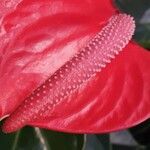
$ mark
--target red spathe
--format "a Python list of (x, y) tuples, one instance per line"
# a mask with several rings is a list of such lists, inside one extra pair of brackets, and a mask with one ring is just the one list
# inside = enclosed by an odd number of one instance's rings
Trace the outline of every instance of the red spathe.
[[(26, 0), (14, 1), (8, 5), (2, 0), (0, 4), (1, 29), (0, 40), (1, 47), (0, 52), (0, 116), (2, 117), (7, 114), (11, 114), (23, 101), (26, 96), (30, 94), (30, 92), (43, 82), (48, 76), (52, 74), (72, 56), (86, 44), (87, 40), (101, 29), (110, 16), (111, 16), (117, 11), (113, 7), (111, 1), (107, 0), (84, 1), (72, 0), (56, 1), (58, 0), (30, 1)], [(139, 123), (144, 120), (150, 117), (150, 72), (149, 68), (150, 60), (150, 53), (141, 48), (134, 43), (130, 43), (119, 56), (100, 73), (88, 83), (83, 85), (75, 94), (70, 96), (68, 101), (58, 105), (49, 117), (44, 120), (40, 120), (36, 122), (31, 123), (31, 125), (68, 132), (85, 133), (89, 132), (93, 133), (106, 132), (129, 127)]]

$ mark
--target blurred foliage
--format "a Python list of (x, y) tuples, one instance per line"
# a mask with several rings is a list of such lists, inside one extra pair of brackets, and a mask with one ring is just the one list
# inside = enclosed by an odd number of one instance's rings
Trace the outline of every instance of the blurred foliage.
[(121, 11), (127, 13), (131, 15), (135, 18), (136, 24), (136, 30), (134, 38), (139, 44), (148, 49), (150, 49), (150, 0), (115, 0), (116, 2), (117, 7), (119, 7)]
[[(123, 140), (120, 144), (113, 143), (110, 139), (110, 135), (108, 134), (99, 134), (82, 135), (62, 133), (36, 128), (26, 127), (19, 131), (15, 133), (9, 134), (5, 134), (1, 132), (0, 133), (0, 150), (150, 150), (150, 120), (148, 120), (143, 123), (137, 126), (130, 129), (129, 130), (131, 134), (138, 143), (137, 145), (127, 145), (123, 144)], [(150, 49), (150, 0), (115, 0), (117, 7), (119, 7), (122, 12), (125, 12), (132, 15), (135, 19), (137, 28), (135, 34), (134, 39), (145, 48)]]
[(138, 143), (142, 145), (149, 145), (150, 147), (150, 119), (140, 124), (135, 127), (129, 129), (129, 130)]
[(102, 135), (95, 134), (97, 135), (92, 134), (91, 135), (87, 135), (86, 137), (86, 141), (85, 150), (112, 150), (112, 143), (111, 145), (109, 134), (100, 134)]
[(85, 138), (84, 135), (78, 135), (61, 133), (47, 130), (36, 128), (26, 127), (21, 130), (17, 132), (9, 134), (5, 134), (1, 132), (0, 133), (0, 149), (3, 150), (83, 150)]

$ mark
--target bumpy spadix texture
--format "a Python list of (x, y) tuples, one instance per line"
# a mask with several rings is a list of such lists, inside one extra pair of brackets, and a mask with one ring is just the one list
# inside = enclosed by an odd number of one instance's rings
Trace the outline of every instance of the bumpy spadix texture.
[(110, 18), (107, 25), (94, 37), (89, 42), (86, 46), (77, 53), (74, 57), (58, 70), (47, 80), (29, 96), (25, 100), (22, 105), (18, 107), (14, 113), (8, 118), (4, 124), (3, 129), (4, 132), (10, 132), (15, 131), (20, 128), (26, 125), (30, 122), (34, 120), (42, 118), (50, 114), (53, 109), (55, 109), (55, 106), (60, 104), (64, 100), (85, 82), (89, 80), (104, 68), (109, 63), (111, 63), (111, 60), (115, 58), (118, 53), (126, 46), (132, 37), (135, 28), (135, 24), (133, 18), (128, 15), (124, 14), (120, 14), (114, 16)]

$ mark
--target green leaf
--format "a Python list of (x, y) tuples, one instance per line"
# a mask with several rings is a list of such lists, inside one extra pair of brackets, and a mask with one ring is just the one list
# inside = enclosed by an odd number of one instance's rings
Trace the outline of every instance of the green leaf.
[(150, 150), (150, 146), (149, 144), (146, 148), (146, 150)]
[(105, 150), (112, 150), (112, 146), (110, 140), (110, 135), (108, 134), (98, 134), (96, 135), (99, 141), (102, 145)]
[(150, 1), (148, 0), (119, 0), (115, 0), (117, 7), (119, 7), (121, 11), (132, 15), (135, 19), (136, 23), (136, 29), (134, 39), (142, 46), (148, 49), (150, 49), (150, 19)]
[(143, 145), (147, 146), (145, 145), (150, 145), (150, 119), (149, 119), (144, 122), (136, 126), (129, 129), (130, 132), (135, 139), (139, 144)]
[(101, 134), (97, 135), (99, 134), (94, 135), (90, 134), (92, 135), (87, 135), (87, 139), (86, 143), (85, 150), (111, 150), (111, 145), (109, 137), (109, 134)]
[(118, 145), (113, 145), (113, 150), (146, 150), (145, 147), (140, 146), (136, 147), (138, 146), (132, 146)]
[(0, 133), (0, 149), (5, 150), (83, 150), (85, 138), (84, 135), (70, 134), (61, 133), (37, 128), (26, 127), (21, 130), (15, 133), (9, 134), (5, 134), (1, 132)]

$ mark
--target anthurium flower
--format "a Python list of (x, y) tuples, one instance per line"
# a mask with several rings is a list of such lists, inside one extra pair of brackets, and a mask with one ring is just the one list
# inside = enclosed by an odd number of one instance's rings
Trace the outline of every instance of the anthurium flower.
[[(125, 14), (117, 15), (119, 12), (114, 6), (111, 0), (97, 0), (93, 1), (83, 0), (40, 0), (36, 1), (20, 0), (11, 1), (1, 0), (0, 5), (0, 17), (1, 21), (0, 36), (0, 42), (1, 46), (0, 53), (0, 117), (3, 118), (9, 116), (3, 126), (3, 132), (12, 132), (26, 125), (30, 125), (55, 130), (78, 133), (99, 133), (112, 131), (130, 127), (150, 118), (150, 71), (148, 66), (150, 62), (150, 53), (131, 41), (127, 46), (125, 42), (130, 40), (134, 24), (132, 18)], [(115, 58), (111, 61), (105, 54)], [(117, 56), (113, 54), (118, 52), (122, 50)], [(120, 48), (117, 50), (116, 44)], [(105, 66), (104, 62), (109, 63)], [(80, 59), (75, 56), (81, 56)], [(88, 79), (88, 82), (83, 81)]]

